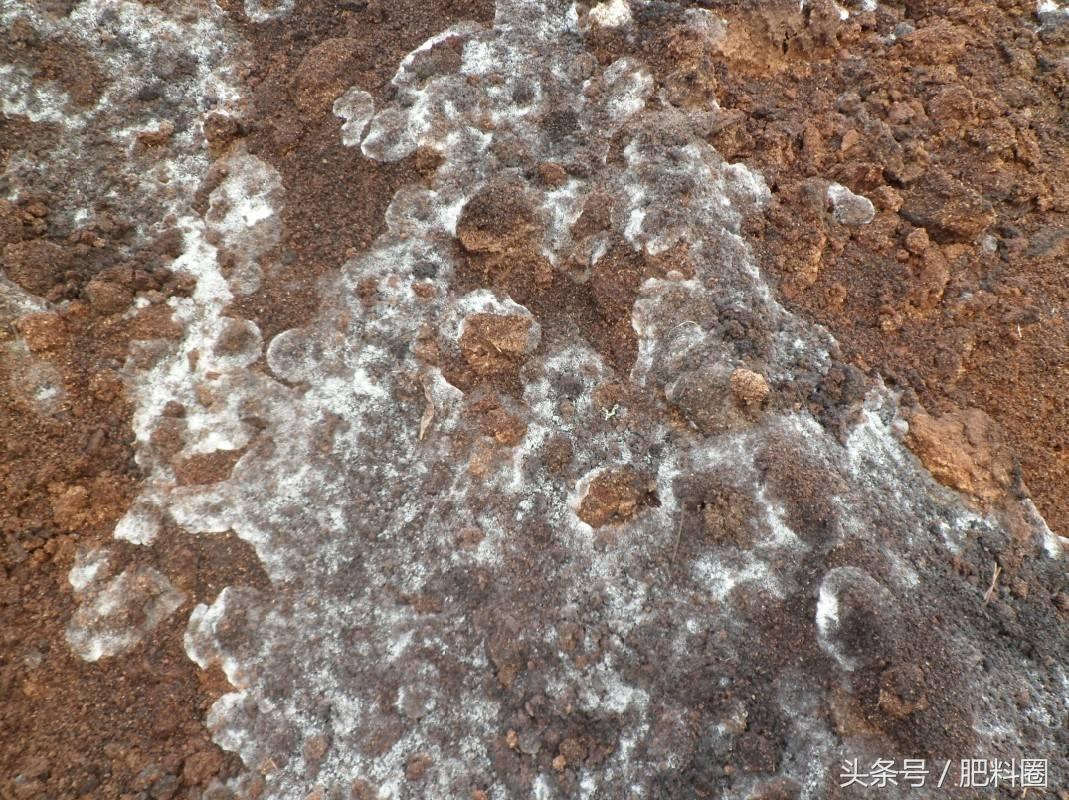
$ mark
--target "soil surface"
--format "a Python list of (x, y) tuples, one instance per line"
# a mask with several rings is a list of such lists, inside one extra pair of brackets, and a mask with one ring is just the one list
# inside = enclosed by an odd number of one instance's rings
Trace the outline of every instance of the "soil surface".
[[(1025, 0), (850, 2), (756, 0), (633, 3), (626, 26), (589, 24), (578, 39), (594, 76), (621, 59), (643, 64), (652, 81), (639, 116), (661, 103), (682, 115), (718, 111), (701, 135), (722, 157), (763, 176), (769, 192), (723, 240), (745, 239), (763, 278), (798, 326), (820, 325), (835, 340), (821, 366), (777, 373), (779, 317), (725, 302), (699, 321), (731, 350), (732, 369), (712, 375), (658, 343), (638, 322), (650, 281), (695, 281), (716, 292), (691, 237), (642, 250), (629, 241), (617, 186), (593, 187), (574, 216), (567, 258), (550, 259), (542, 200), (578, 180), (601, 180), (587, 121), (563, 106), (538, 118), (541, 152), (499, 119), (486, 160), (497, 168), (458, 212), (454, 234), (412, 274), (408, 299), (385, 272), (346, 270), (419, 215), (395, 201), (409, 186), (441, 188), (450, 158), (425, 144), (392, 161), (343, 142), (335, 100), (356, 86), (379, 108), (407, 109), (393, 78), (408, 53), (456, 22), (494, 26), (493, 0), (302, 0), (286, 3), (145, 3), (162, 20), (217, 13), (243, 98), (231, 114), (193, 78), (201, 51), (153, 56), (144, 80), (96, 118), (91, 112), (121, 81), (109, 59), (132, 33), (83, 34), (63, 21), (121, 3), (56, 1), (1, 5), (0, 60), (37, 88), (64, 95), (63, 115), (89, 114), (72, 149), (69, 120), (0, 95), (0, 619), (0, 798), (210, 800), (238, 797), (383, 797), (388, 775), (331, 773), (345, 738), (262, 733), (263, 749), (242, 749), (211, 710), (242, 679), (268, 671), (232, 619), (190, 644), (194, 609), (212, 608), (226, 586), (271, 597), (299, 620), (308, 587), (288, 595), (269, 555), (302, 549), (245, 536), (225, 520), (207, 534), (168, 511), (148, 545), (113, 533), (167, 472), (169, 494), (267, 473), (287, 445), (270, 404), (316, 394), (315, 377), (281, 374), (259, 410), (241, 388), (193, 389), (146, 423), (138, 414), (147, 375), (197, 324), (171, 310), (198, 299), (167, 183), (144, 195), (137, 180), (188, 150), (204, 161), (188, 213), (226, 215), (217, 199), (241, 153), (269, 165), (284, 192), (274, 237), (247, 259), (220, 223), (220, 270), (228, 278), (255, 261), (255, 288), (229, 296), (219, 318), (237, 321), (209, 357), (240, 359), (252, 322), (263, 344), (290, 330), (346, 330), (354, 313), (338, 298), (347, 287), (367, 318), (389, 320), (394, 309), (487, 291), (514, 304), (465, 309), (455, 337), (443, 311), (398, 348), (392, 410), (448, 467), (430, 478), (422, 463), (390, 481), (341, 451), (349, 420), (317, 417), (315, 466), (340, 475), (367, 506), (414, 504), (403, 483), (421, 480), (419, 518), (457, 515), (446, 550), (412, 555), (433, 564), (499, 546), (473, 507), (512, 514), (500, 474), (532, 451), (539, 483), (523, 507), (572, 508), (599, 553), (623, 552), (634, 525), (650, 524), (664, 536), (603, 582), (649, 586), (627, 614), (649, 613), (634, 629), (618, 623), (596, 569), (578, 574), (552, 514), (515, 524), (499, 561), (473, 560), (414, 589), (400, 580), (382, 589), (389, 602), (481, 656), (479, 690), (430, 632), (420, 661), (359, 675), (383, 715), (353, 749), (378, 758), (418, 727), (421, 749), (406, 754), (398, 797), (527, 798), (542, 779), (545, 797), (621, 797), (629, 773), (610, 771), (621, 750), (637, 746), (645, 798), (853, 796), (829, 777), (814, 789), (790, 769), (807, 756), (792, 715), (768, 696), (795, 691), (785, 675), (822, 698), (819, 712), (796, 700), (849, 748), (820, 751), (832, 771), (839, 756), (996, 757), (992, 742), (1064, 770), (1069, 728), (1028, 712), (1069, 652), (1069, 593), (1064, 560), (1046, 560), (1035, 542), (1069, 532), (1069, 23)], [(860, 543), (834, 545), (857, 477), (800, 442), (849, 440), (869, 390), (890, 388), (905, 444), (947, 495), (909, 474), (902, 490), (944, 510), (882, 515), (876, 490), (855, 503), (868, 531), (894, 545), (885, 563)], [(810, 548), (797, 564), (777, 553), (770, 569), (798, 583), (779, 594), (744, 580), (723, 590), (735, 616), (711, 621), (685, 573), (711, 554), (761, 551), (767, 505)], [(134, 644), (90, 661), (79, 655), (71, 621), (96, 598), (72, 577), (104, 551), (104, 576), (137, 575), (145, 601), (122, 623), (144, 632)], [(398, 686), (437, 683), (448, 698), (492, 698), (495, 736), (484, 765), (462, 778), (438, 753), (455, 731)], [(717, 462), (686, 461), (666, 494), (659, 447), (670, 441), (746, 434), (748, 481)], [(627, 683), (653, 699), (640, 724), (610, 698), (589, 709), (558, 686), (614, 662)], [(250, 437), (219, 451), (191, 446), (202, 422), (196, 404), (218, 410), (233, 396)], [(1003, 742), (978, 731), (983, 698), (969, 693), (1027, 669), (1041, 676), (1020, 691), (1006, 683), (995, 704), (1021, 727)], [(892, 619), (877, 569), (905, 562), (925, 587)], [(445, 38), (416, 62), (421, 87), (458, 70), (464, 47)], [(934, 542), (958, 512), (984, 518), (950, 556), (905, 529), (922, 523)], [(579, 364), (544, 380), (540, 357), (583, 341), (604, 371)], [(543, 390), (571, 434), (548, 435), (529, 449)], [(818, 590), (840, 598), (836, 633), (819, 632)], [(574, 615), (550, 591), (585, 580), (592, 587)], [(622, 124), (605, 143), (605, 164), (625, 164), (628, 130)], [(776, 414), (811, 414), (821, 432), (801, 434), (769, 420)], [(725, 33), (709, 39), (685, 15), (701, 9), (726, 22)], [(346, 522), (355, 540), (377, 543), (360, 501)], [(464, 395), (456, 424), (427, 368)], [(450, 502), (457, 472), (488, 499)], [(341, 547), (339, 564), (364, 577), (375, 570)], [(771, 647), (760, 658), (731, 656), (750, 639)], [(678, 175), (679, 208), (704, 190)], [(376, 431), (359, 444), (389, 454), (390, 436)], [(385, 572), (404, 573), (405, 548), (398, 546)], [(665, 122), (654, 148), (685, 135)], [(1063, 770), (1047, 796), (1069, 798)], [(729, 745), (707, 733), (717, 723), (732, 731)], [(987, 655), (960, 643), (997, 639)], [(323, 596), (344, 595), (324, 570)], [(1062, 753), (1026, 751), (1029, 744), (1064, 746)], [(648, 385), (632, 379), (645, 357)], [(267, 376), (271, 354), (249, 371)], [(139, 130), (127, 146), (116, 131)], [(472, 77), (473, 92), (496, 84)]]
[[(4, 278), (60, 307), (36, 317), (23, 317), (0, 285), (0, 341), (6, 349), (23, 339), (31, 352), (56, 372), (35, 380), (59, 383), (65, 395), (57, 414), (36, 414), (30, 396), (39, 389), (20, 357), (5, 350), (0, 366), (0, 508), (4, 539), (0, 575), (0, 671), (0, 790), (5, 798), (199, 797), (206, 787), (236, 774), (241, 762), (214, 745), (204, 723), (207, 708), (228, 687), (221, 673), (202, 672), (181, 647), (186, 617), (172, 616), (139, 649), (101, 665), (83, 662), (69, 650), (63, 634), (77, 605), (67, 578), (77, 551), (108, 541), (142, 477), (134, 458), (129, 406), (118, 374), (132, 341), (179, 334), (157, 310), (166, 297), (189, 293), (189, 284), (166, 269), (181, 248), (172, 235), (133, 248), (126, 244), (130, 228), (144, 221), (105, 211), (93, 224), (73, 229), (45, 185), (22, 185), (15, 200), (0, 200), (0, 232)], [(356, 82), (382, 93), (404, 55), (454, 20), (490, 20), (492, 3), (302, 3), (294, 17), (266, 26), (251, 25), (239, 4), (224, 5), (235, 26), (253, 45), (245, 66), (254, 100), (248, 129), (222, 125), (217, 141), (241, 134), (281, 172), (291, 195), (284, 220), (286, 239), (270, 257), (291, 266), (284, 280), (266, 285), (241, 313), (258, 321), (267, 336), (300, 322), (319, 302), (315, 281), (382, 232), (384, 208), (399, 187), (419, 177), (414, 163), (383, 167), (342, 146), (330, 107), (335, 95)], [(190, 539), (167, 532), (155, 554), (130, 545), (114, 564), (115, 572), (137, 562), (163, 569), (189, 597), (183, 609), (212, 598), (228, 583), (258, 584), (263, 574), (250, 548), (235, 537)], [(95, 102), (102, 77), (91, 54), (77, 52), (68, 41), (50, 41), (24, 22), (0, 33), (0, 62), (28, 65), (37, 81), (57, 81), (79, 106)], [(47, 160), (53, 143), (49, 127), (14, 112), (0, 116), (0, 167), (22, 154)], [(304, 82), (322, 82), (328, 101), (299, 109), (299, 96), (310, 89), (293, 74), (317, 44), (335, 41), (335, 52), (326, 51), (327, 79), (309, 60)], [(119, 317), (137, 294), (161, 293), (133, 322)], [(93, 300), (93, 280), (115, 276), (115, 304)], [(77, 3), (30, 4), (59, 19), (69, 14)], [(109, 170), (105, 156), (78, 167), (57, 162), (56, 169)], [(146, 90), (138, 101), (150, 107), (159, 93)]]

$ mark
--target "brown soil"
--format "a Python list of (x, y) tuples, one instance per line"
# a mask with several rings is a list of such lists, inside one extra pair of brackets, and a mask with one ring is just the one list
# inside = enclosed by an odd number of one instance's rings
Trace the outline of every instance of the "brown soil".
[[(921, 404), (935, 417), (984, 411), (1004, 430), (1011, 458), (1052, 530), (1069, 532), (1069, 427), (1065, 424), (1069, 391), (1066, 256), (1069, 251), (1069, 130), (1066, 126), (1066, 29), (1036, 31), (1035, 3), (1006, 1), (994, 3), (892, 3), (824, 29), (837, 46), (831, 51), (810, 31), (781, 31), (771, 24), (774, 14), (744, 12), (745, 3), (721, 12), (762, 41), (762, 59), (743, 46), (716, 67), (719, 102), (742, 113), (712, 140), (727, 158), (746, 161), (766, 175), (774, 191), (773, 206), (760, 234), (762, 267), (778, 282), (789, 306), (826, 326), (838, 340), (848, 361), (905, 391), (905, 401)], [(823, 182), (815, 176), (836, 180), (876, 203), (877, 217), (865, 227), (838, 225), (825, 203)], [(888, 45), (886, 37), (903, 24), (898, 40)]]
[[(939, 479), (987, 500), (1010, 484), (1029, 491), (1053, 530), (1069, 534), (1069, 287), (1064, 268), (1069, 251), (1068, 27), (1037, 32), (1033, 0), (892, 2), (842, 23), (819, 1), (799, 20), (796, 0), (781, 3), (705, 2), (731, 21), (732, 37), (720, 52), (704, 52), (651, 16), (635, 18), (642, 34), (636, 45), (603, 35), (599, 58), (634, 48), (655, 67), (658, 82), (681, 103), (697, 106), (715, 97), (727, 113), (711, 140), (727, 159), (742, 161), (766, 175), (775, 197), (767, 217), (751, 224), (763, 265), (791, 309), (826, 326), (840, 342), (845, 360), (899, 388), (915, 412), (917, 451)], [(134, 340), (175, 335), (157, 300), (129, 322), (118, 318), (138, 293), (163, 298), (190, 290), (165, 267), (177, 252), (165, 238), (130, 254), (124, 243), (131, 220), (101, 219), (71, 235), (51, 224), (50, 197), (0, 203), (0, 246), (7, 278), (60, 306), (56, 312), (13, 320), (0, 293), (0, 348), (25, 339), (30, 355), (0, 355), (0, 726), (0, 798), (201, 798), (210, 780), (235, 775), (240, 763), (214, 746), (202, 723), (209, 704), (228, 687), (221, 673), (202, 673), (184, 654), (181, 637), (189, 609), (231, 583), (264, 583), (252, 550), (232, 535), (191, 537), (166, 529), (152, 550), (115, 543), (110, 534), (139, 486), (127, 405), (117, 373)], [(427, 153), (385, 166), (341, 145), (330, 101), (352, 84), (388, 100), (390, 76), (405, 53), (455, 20), (492, 18), (491, 0), (416, 2), (307, 0), (284, 22), (248, 25), (238, 2), (223, 3), (252, 47), (248, 68), (254, 106), (241, 128), (215, 132), (220, 148), (236, 137), (281, 173), (286, 190), (283, 242), (266, 258), (264, 287), (236, 303), (236, 314), (258, 323), (265, 339), (304, 322), (319, 304), (317, 281), (373, 242), (393, 193), (435, 167)], [(460, 242), (470, 253), (461, 286), (501, 286), (535, 313), (546, 337), (569, 337), (575, 327), (616, 367), (626, 367), (636, 356), (629, 310), (643, 278), (688, 269), (684, 258), (637, 259), (619, 242), (582, 288), (553, 284), (536, 262), (520, 207), (504, 241), (480, 238), (476, 224)], [(77, 550), (107, 543), (119, 568), (138, 562), (158, 567), (186, 594), (186, 604), (131, 653), (98, 664), (85, 663), (69, 652), (63, 632), (76, 604), (67, 576)], [(0, 61), (32, 64), (43, 79), (61, 81), (79, 105), (95, 101), (100, 78), (86, 59), (20, 29), (5, 34)], [(599, 482), (584, 512), (596, 524), (630, 514), (653, 498), (641, 476), (621, 475)], [(694, 487), (695, 526), (745, 539), (745, 517), (726, 485)], [(0, 167), (16, 152), (46, 151), (52, 136), (49, 126), (0, 117)], [(869, 225), (849, 226), (827, 206), (825, 177), (873, 200), (877, 214)], [(35, 414), (27, 373), (37, 363), (56, 369), (65, 394), (59, 414)], [(471, 404), (485, 429), (507, 447), (520, 439), (507, 395)], [(910, 676), (887, 675), (879, 693), (890, 716), (904, 716), (928, 701), (900, 687)], [(560, 742), (555, 769), (598, 751), (601, 743), (580, 733)], [(185, 464), (185, 482), (215, 481), (233, 462)], [(769, 390), (752, 372), (735, 388), (744, 405), (760, 405)], [(792, 496), (805, 476), (781, 461), (768, 466)], [(591, 204), (575, 232), (603, 230), (606, 211)], [(978, 426), (1004, 444), (994, 457), (970, 434)], [(761, 722), (756, 720), (746, 763), (762, 760)], [(788, 509), (817, 521), (826, 510), (816, 501)], [(550, 442), (546, 458), (550, 471), (571, 458)], [(560, 165), (542, 165), (543, 181), (561, 181)], [(842, 708), (843, 728), (862, 724)]]
[[(173, 616), (142, 648), (102, 669), (75, 656), (65, 642), (64, 633), (76, 605), (67, 577), (77, 551), (109, 543), (116, 569), (146, 563), (174, 575), (191, 602), (212, 598), (238, 572), (256, 583), (258, 568), (247, 547), (232, 536), (192, 540), (169, 531), (157, 552), (111, 543), (112, 530), (136, 492), (140, 473), (133, 459), (130, 411), (118, 373), (132, 340), (174, 335), (165, 306), (151, 305), (130, 320), (120, 319), (135, 290), (180, 293), (184, 287), (163, 268), (151, 268), (158, 255), (151, 246), (137, 256), (149, 269), (101, 267), (117, 257), (113, 243), (90, 229), (60, 240), (50, 236), (48, 207), (40, 202), (5, 208), (5, 216), (16, 222), (6, 227), (5, 265), (12, 279), (49, 297), (79, 297), (58, 311), (22, 316), (13, 327), (5, 317), (0, 346), (14, 348), (19, 334), (29, 350), (6, 349), (0, 365), (0, 513), (4, 544), (0, 557), (0, 628), (3, 632), (3, 657), (0, 666), (0, 715), (4, 730), (19, 734), (0, 737), (0, 793), (15, 798), (113, 797), (154, 787), (159, 792), (200, 785), (235, 768), (235, 760), (219, 752), (202, 725), (209, 700), (227, 686), (220, 676), (193, 670), (181, 644), (182, 624)], [(33, 373), (51, 369), (65, 396), (55, 414), (41, 414), (35, 406)], [(112, 291), (95, 293), (91, 287), (112, 287)], [(126, 300), (102, 302), (104, 294)]]
[[(409, 51), (454, 22), (465, 20), (489, 22), (494, 14), (491, 0), (460, 0), (433, 5), (413, 1), (336, 3), (319, 1), (298, 4), (292, 16), (281, 22), (242, 26), (242, 33), (254, 45), (248, 84), (253, 90), (255, 123), (250, 122), (246, 143), (250, 152), (270, 163), (282, 176), (287, 194), (283, 212), (284, 240), (266, 259), (264, 287), (253, 296), (236, 302), (233, 314), (257, 322), (266, 340), (277, 333), (303, 323), (319, 304), (317, 281), (366, 248), (385, 228), (384, 211), (398, 189), (420, 179), (421, 171), (434, 167), (416, 155), (391, 165), (366, 159), (357, 148), (343, 146), (338, 133), (339, 119), (331, 112), (332, 101), (354, 84), (371, 93), (378, 105), (388, 98), (397, 64)], [(243, 18), (240, 2), (222, 3), (238, 21)]]

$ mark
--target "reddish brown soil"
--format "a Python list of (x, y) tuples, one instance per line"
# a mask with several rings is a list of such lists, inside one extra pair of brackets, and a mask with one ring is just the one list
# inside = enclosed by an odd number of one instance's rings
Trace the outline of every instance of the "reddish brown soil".
[(76, 551), (108, 543), (118, 569), (134, 563), (149, 563), (176, 576), (190, 602), (211, 599), (236, 571), (258, 581), (256, 561), (234, 536), (194, 540), (168, 532), (158, 553), (110, 542), (112, 530), (136, 492), (140, 473), (133, 460), (129, 410), (118, 373), (132, 339), (166, 336), (175, 332), (161, 305), (148, 306), (132, 322), (118, 318), (139, 286), (168, 296), (185, 290), (163, 267), (152, 267), (159, 255), (152, 246), (139, 255), (144, 269), (108, 266), (116, 256), (114, 242), (92, 229), (59, 241), (50, 236), (49, 213), (43, 202), (4, 208), (5, 263), (11, 275), (47, 297), (78, 297), (59, 313), (27, 315), (0, 333), (5, 348), (20, 333), (34, 360), (57, 368), (67, 398), (57, 414), (37, 415), (22, 373), (26, 357), (0, 358), (0, 511), (4, 545), (0, 555), (0, 628), (3, 632), (3, 658), (0, 664), (0, 717), (3, 729), (19, 735), (0, 737), (0, 792), (15, 798), (115, 797), (154, 786), (159, 793), (205, 783), (237, 766), (211, 743), (202, 722), (209, 700), (226, 687), (220, 676), (199, 674), (191, 667), (181, 643), (182, 625), (177, 617), (159, 628), (146, 646), (107, 665), (83, 663), (66, 645), (64, 631), (76, 604), (67, 577)]
[[(789, 306), (826, 326), (840, 342), (846, 359), (905, 391), (905, 398), (940, 416), (976, 406), (1000, 424), (1024, 482), (1053, 530), (1069, 532), (1069, 327), (1065, 312), (1069, 291), (1065, 268), (1069, 247), (1069, 133), (1065, 112), (1069, 78), (1066, 29), (1036, 32), (1033, 2), (990, 3), (906, 3), (831, 26), (839, 47), (830, 52), (810, 33), (781, 33), (782, 48), (764, 47), (765, 58), (755, 60), (751, 49), (717, 68), (718, 96), (724, 108), (744, 111), (713, 140), (726, 157), (753, 165), (766, 175), (774, 191), (773, 206), (760, 234), (761, 265), (779, 284)], [(848, 229), (829, 218), (818, 176), (835, 180), (874, 200), (879, 212), (870, 226)], [(890, 46), (881, 39), (908, 18), (917, 29)], [(975, 241), (986, 229), (993, 252)]]

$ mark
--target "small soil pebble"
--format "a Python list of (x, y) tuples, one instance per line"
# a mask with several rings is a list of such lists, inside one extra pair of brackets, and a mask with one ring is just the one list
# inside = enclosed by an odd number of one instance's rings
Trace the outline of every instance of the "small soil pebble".
[(763, 375), (745, 368), (738, 368), (733, 371), (730, 378), (730, 385), (733, 396), (740, 405), (750, 408), (760, 406), (766, 399), (771, 391), (767, 380)]

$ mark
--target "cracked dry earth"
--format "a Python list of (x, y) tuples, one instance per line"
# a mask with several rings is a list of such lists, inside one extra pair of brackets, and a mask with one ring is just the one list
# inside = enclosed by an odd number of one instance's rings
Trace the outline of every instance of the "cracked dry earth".
[[(0, 0), (0, 797), (134, 800), (638, 798), (1069, 797), (1069, 422), (1069, 282), (1069, 9), (1057, 0), (694, 0), (437, 0), (81, 0)], [(840, 786), (842, 762), (1047, 758), (1047, 790)]]

